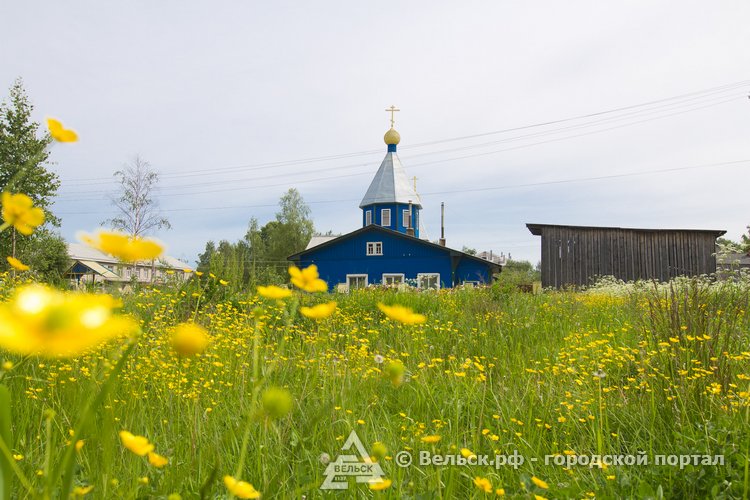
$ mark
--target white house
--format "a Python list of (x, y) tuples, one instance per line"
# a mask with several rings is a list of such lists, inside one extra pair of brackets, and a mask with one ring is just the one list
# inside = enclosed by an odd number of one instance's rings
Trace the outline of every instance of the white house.
[(96, 283), (114, 283), (123, 286), (135, 280), (140, 283), (164, 283), (169, 276), (181, 280), (186, 279), (193, 271), (193, 267), (171, 256), (163, 256), (154, 261), (141, 261), (134, 263), (124, 263), (98, 250), (83, 244), (73, 243), (68, 243), (68, 255), (72, 262), (66, 276), (74, 286)]

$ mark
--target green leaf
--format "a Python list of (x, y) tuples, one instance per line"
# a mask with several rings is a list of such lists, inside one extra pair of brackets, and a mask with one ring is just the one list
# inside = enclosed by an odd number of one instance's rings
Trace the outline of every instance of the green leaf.
[[(11, 443), (11, 404), (10, 393), (6, 386), (0, 384), (0, 438), (4, 441), (10, 449)], [(13, 477), (13, 473), (11, 465), (3, 454), (0, 454), (0, 498), (4, 500), (9, 500), (11, 497), (11, 481)]]

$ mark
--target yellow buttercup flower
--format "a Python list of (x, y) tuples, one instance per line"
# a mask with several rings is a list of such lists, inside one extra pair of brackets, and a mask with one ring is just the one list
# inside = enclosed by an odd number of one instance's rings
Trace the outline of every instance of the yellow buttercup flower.
[(232, 495), (242, 499), (257, 499), (262, 495), (249, 483), (235, 479), (234, 477), (227, 475), (224, 478), (224, 482), (227, 489)]
[(113, 256), (124, 262), (133, 262), (141, 260), (150, 260), (155, 259), (161, 256), (164, 250), (164, 245), (154, 239), (137, 237), (114, 231), (100, 231), (95, 234), (91, 235), (84, 233), (79, 233), (78, 239), (84, 243), (96, 249)]
[(270, 285), (272, 286), (258, 286), (257, 291), (260, 296), (271, 299), (283, 299), (287, 298), (292, 295), (292, 291), (288, 289), (276, 286)]
[(462, 456), (462, 457), (467, 458), (476, 456), (470, 449), (466, 448), (461, 448), (460, 452)]
[(19, 271), (27, 271), (31, 268), (30, 267), (19, 260), (19, 259), (9, 256), (6, 259), (10, 266), (15, 269)]
[(84, 447), (85, 443), (85, 441), (83, 440), (77, 440), (75, 444), (75, 448), (77, 452), (81, 452), (79, 451)]
[(426, 317), (422, 314), (414, 313), (411, 309), (398, 305), (389, 306), (378, 302), (378, 308), (390, 319), (401, 322), (401, 323), (410, 325), (423, 323), (426, 321)]
[(0, 304), (0, 347), (12, 352), (24, 355), (40, 355), (48, 357), (72, 357), (115, 337), (135, 334), (138, 330), (138, 325), (132, 318), (113, 314), (114, 309), (121, 306), (112, 296), (104, 294), (95, 294), (59, 291), (42, 285), (35, 284), (20, 287), (9, 301)]
[(307, 292), (323, 292), (327, 291), (328, 287), (325, 281), (319, 278), (318, 270), (316, 265), (313, 264), (302, 270), (295, 266), (289, 267), (289, 273), (291, 277), (291, 281), (293, 285)]
[(73, 488), (72, 493), (74, 497), (83, 497), (92, 491), (94, 487), (93, 485), (88, 485), (86, 486), (77, 486)]
[(122, 444), (128, 449), (137, 455), (142, 456), (146, 455), (154, 450), (154, 445), (150, 443), (146, 437), (134, 435), (128, 431), (122, 430), (119, 434)]
[(495, 490), (495, 494), (498, 496), (505, 496), (505, 492), (504, 488), (498, 488)]
[(161, 468), (165, 466), (169, 463), (169, 460), (165, 457), (154, 452), (150, 452), (147, 454), (148, 458), (148, 462), (153, 466), (157, 468)]
[(379, 478), (380, 479), (369, 481), (369, 488), (374, 491), (380, 491), (384, 490), (388, 488), (392, 485), (392, 480)]
[(66, 129), (59, 120), (52, 118), (47, 117), (47, 123), (50, 134), (56, 141), (61, 142), (76, 142), (78, 139), (77, 133), (70, 129)]
[(182, 323), (175, 328), (172, 334), (171, 341), (171, 345), (175, 352), (182, 356), (192, 356), (203, 352), (209, 344), (210, 339), (206, 330), (202, 327), (193, 323)]
[(264, 391), (261, 397), (261, 402), (264, 413), (269, 417), (273, 419), (278, 419), (283, 417), (289, 413), (293, 406), (293, 400), (291, 394), (285, 389), (274, 387), (270, 387)]
[(476, 488), (485, 493), (492, 493), (493, 490), (491, 482), (486, 478), (478, 477), (474, 477), (473, 481)]
[(434, 444), (440, 441), (441, 440), (441, 436), (437, 435), (429, 435), (421, 438), (422, 442), (430, 444)]
[(549, 485), (544, 481), (540, 479), (535, 476), (531, 476), (531, 481), (538, 487), (542, 489), (548, 489)]
[(338, 304), (334, 301), (326, 303), (320, 304), (310, 307), (300, 307), (300, 313), (305, 316), (312, 319), (322, 319), (330, 316), (335, 310)]
[[(28, 196), (22, 193), (12, 194), (7, 192), (3, 192), (2, 197), (2, 217), (6, 224), (14, 226), (21, 234), (26, 235), (32, 234), (33, 230), (44, 222), (44, 213), (42, 209), (34, 206), (32, 199)], [(4, 225), (3, 229), (8, 226)]]

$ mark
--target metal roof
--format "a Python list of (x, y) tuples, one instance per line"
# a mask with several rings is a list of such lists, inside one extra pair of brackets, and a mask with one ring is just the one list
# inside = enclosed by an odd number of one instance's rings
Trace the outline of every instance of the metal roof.
[[(102, 263), (119, 263), (119, 260), (87, 245), (76, 243), (68, 243), (68, 255), (71, 260), (88, 261), (92, 261)], [(192, 269), (194, 267), (171, 256), (163, 255), (157, 259), (156, 263), (157, 267), (165, 267), (175, 269)]]
[(409, 181), (404, 168), (397, 154), (389, 151), (383, 160), (359, 206), (361, 208), (372, 204), (389, 203), (402, 203), (406, 204), (411, 201), (416, 207), (422, 208), (419, 198), (413, 186)]
[(110, 280), (122, 280), (122, 278), (114, 272), (107, 269), (101, 265), (94, 261), (82, 260), (76, 260), (76, 261), (95, 272), (99, 274), (103, 277)]
[(670, 228), (666, 229), (658, 228), (631, 228), (617, 227), (595, 226), (558, 225), (554, 224), (549, 224), (527, 223), (526, 225), (532, 234), (537, 236), (541, 235), (542, 228), (549, 227), (564, 228), (588, 230), (617, 230), (624, 231), (647, 232), (700, 232), (714, 234), (718, 237), (723, 235), (727, 232), (723, 230), (695, 229), (680, 229)]
[(397, 237), (420, 243), (421, 244), (444, 251), (453, 257), (459, 257), (480, 262), (489, 266), (499, 269), (503, 267), (501, 264), (488, 260), (460, 251), (425, 240), (413, 237), (401, 232), (377, 225), (371, 224), (358, 229), (349, 233), (335, 237), (314, 247), (311, 247), (287, 257), (287, 260), (294, 261), (298, 261), (301, 255), (333, 245), (339, 242), (353, 237), (364, 232), (382, 232)]
[(326, 242), (334, 239), (339, 236), (332, 236), (320, 235), (318, 236), (312, 236), (307, 246), (306, 245), (306, 250), (314, 247)]

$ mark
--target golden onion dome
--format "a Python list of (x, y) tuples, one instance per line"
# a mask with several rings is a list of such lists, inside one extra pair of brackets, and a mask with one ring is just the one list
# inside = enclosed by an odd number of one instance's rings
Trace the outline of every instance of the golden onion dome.
[(400, 134), (392, 127), (384, 134), (384, 142), (388, 145), (395, 145), (399, 144), (400, 140)]

